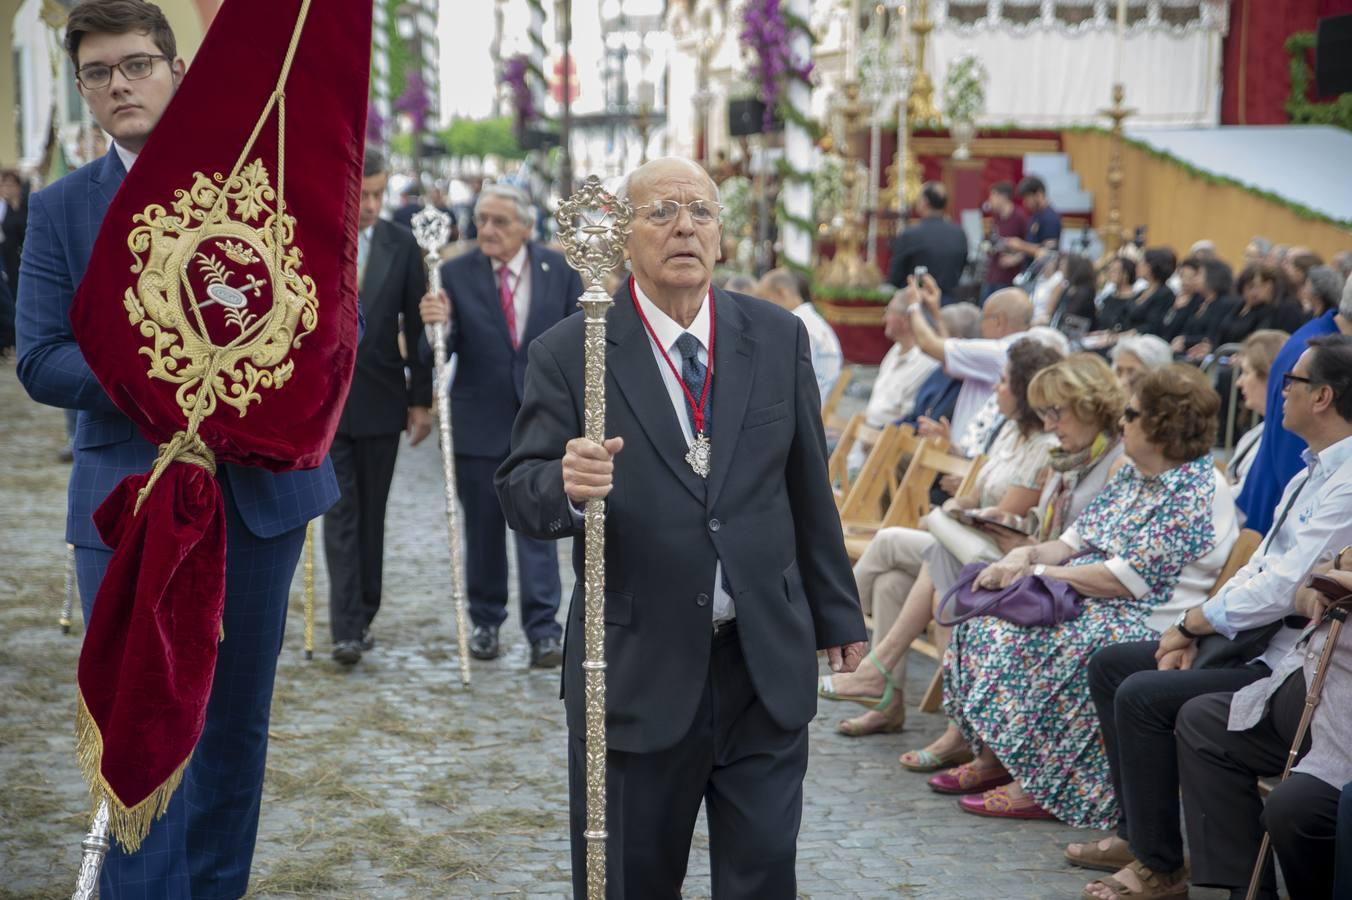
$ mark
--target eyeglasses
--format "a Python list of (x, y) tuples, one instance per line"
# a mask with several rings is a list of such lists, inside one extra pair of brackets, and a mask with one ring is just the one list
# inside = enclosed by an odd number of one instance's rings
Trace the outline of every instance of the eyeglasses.
[(151, 75), (157, 60), (171, 61), (169, 57), (162, 55), (136, 54), (127, 57), (113, 65), (94, 63), (81, 67), (76, 74), (79, 83), (87, 90), (98, 90), (106, 88), (111, 84), (113, 68), (119, 70), (127, 81), (143, 80)]
[(1062, 416), (1062, 409), (1058, 406), (1036, 408), (1034, 411), (1045, 423), (1054, 425), (1059, 423)]
[(1142, 414), (1141, 411), (1129, 405), (1124, 407), (1122, 415), (1124, 420), (1129, 423), (1136, 421)]
[(481, 229), (490, 226), (501, 230), (509, 227), (520, 220), (512, 217), (498, 215), (480, 214), (475, 214), (473, 220), (477, 228)]
[(709, 225), (718, 221), (722, 209), (721, 205), (713, 201), (697, 200), (683, 204), (671, 199), (665, 199), (636, 207), (634, 211), (647, 210), (644, 216), (649, 223), (656, 225), (664, 225), (672, 223), (677, 219), (682, 208), (688, 209), (693, 223), (697, 225)]
[(1296, 375), (1290, 372), (1282, 374), (1282, 392), (1289, 391), (1294, 383), (1301, 383), (1313, 387), (1316, 383), (1312, 378)]

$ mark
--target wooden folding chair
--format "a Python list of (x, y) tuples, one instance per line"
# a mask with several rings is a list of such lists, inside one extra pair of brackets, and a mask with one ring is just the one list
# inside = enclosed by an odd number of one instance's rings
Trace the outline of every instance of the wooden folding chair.
[(832, 488), (838, 510), (842, 506), (851, 486), (851, 479), (848, 464), (848, 458), (852, 449), (861, 439), (860, 430), (864, 429), (866, 438), (871, 433), (870, 442), (875, 441), (879, 432), (866, 427), (863, 413), (856, 413), (846, 424), (828, 460), (828, 478)]
[(910, 462), (891, 495), (892, 499), (882, 519), (872, 528), (857, 528), (846, 534), (846, 549), (852, 561), (857, 561), (876, 532), (882, 528), (893, 527), (918, 528), (930, 509), (930, 490), (936, 478), (942, 475), (956, 475), (963, 478), (957, 496), (968, 496), (974, 488), (977, 475), (985, 461), (984, 455), (972, 460), (950, 453), (945, 442), (929, 439), (918, 442)]
[(838, 407), (849, 385), (852, 381), (856, 370), (853, 365), (842, 369), (828, 396), (824, 398), (821, 412), (824, 430), (829, 433), (834, 430), (841, 430), (846, 425), (846, 421), (840, 418), (837, 414)]
[(876, 531), (884, 516), (892, 495), (899, 487), (896, 471), (900, 460), (908, 453), (915, 453), (918, 445), (913, 430), (908, 426), (887, 425), (874, 444), (840, 508), (842, 527), (848, 533)]

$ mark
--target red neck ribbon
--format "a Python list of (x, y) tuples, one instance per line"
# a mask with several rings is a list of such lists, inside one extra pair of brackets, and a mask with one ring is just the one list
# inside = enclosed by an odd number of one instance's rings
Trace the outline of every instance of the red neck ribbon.
[(709, 364), (706, 368), (706, 375), (700, 397), (697, 402), (681, 375), (680, 371), (674, 364), (645, 314), (638, 299), (633, 276), (631, 274), (630, 285), (631, 298), (641, 320), (681, 387), (693, 416), (696, 435), (704, 434), (705, 410), (714, 374), (713, 369), (715, 330), (715, 302), (711, 285), (708, 296), (710, 308), (709, 315), (709, 333), (708, 350)]

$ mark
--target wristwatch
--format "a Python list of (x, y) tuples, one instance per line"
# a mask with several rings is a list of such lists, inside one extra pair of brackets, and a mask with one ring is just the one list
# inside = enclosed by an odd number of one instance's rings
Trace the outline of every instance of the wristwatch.
[(1032, 572), (1033, 576), (1042, 576), (1045, 574), (1047, 567), (1045, 564), (1038, 564), (1033, 567)]
[(1185, 637), (1194, 642), (1199, 640), (1200, 636), (1187, 628), (1185, 622), (1189, 610), (1184, 610), (1178, 617), (1174, 623), (1174, 627)]

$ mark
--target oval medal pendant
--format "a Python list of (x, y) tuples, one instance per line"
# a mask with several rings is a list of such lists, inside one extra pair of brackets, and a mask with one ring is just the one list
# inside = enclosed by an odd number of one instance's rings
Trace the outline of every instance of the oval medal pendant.
[(709, 439), (704, 433), (700, 432), (690, 446), (686, 455), (685, 459), (695, 473), (706, 480), (711, 470), (711, 443)]

